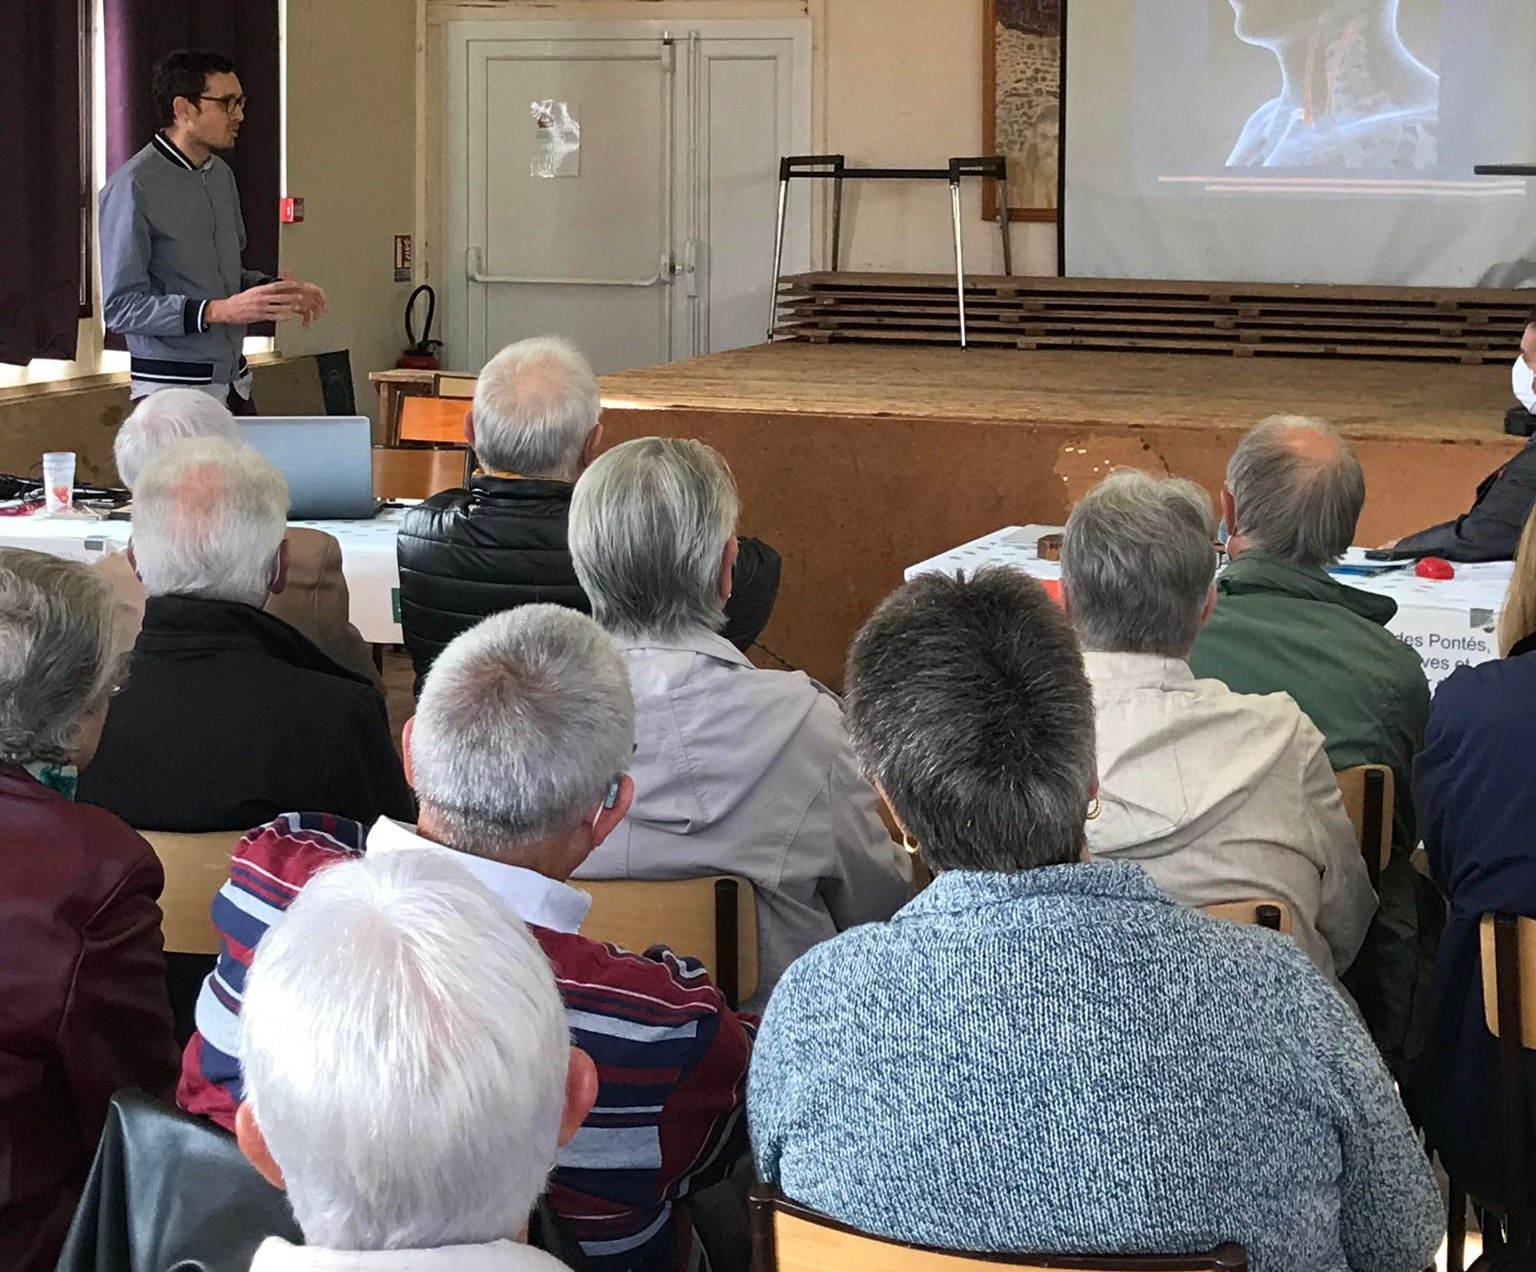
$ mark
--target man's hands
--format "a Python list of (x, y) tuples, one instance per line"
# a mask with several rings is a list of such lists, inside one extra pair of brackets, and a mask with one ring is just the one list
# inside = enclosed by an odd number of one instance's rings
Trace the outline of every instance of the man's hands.
[(285, 277), (276, 281), (247, 289), (228, 298), (209, 301), (205, 311), (205, 321), (210, 324), (248, 325), (253, 323), (299, 317), (306, 326), (326, 311), (326, 299), (322, 289), (313, 284)]

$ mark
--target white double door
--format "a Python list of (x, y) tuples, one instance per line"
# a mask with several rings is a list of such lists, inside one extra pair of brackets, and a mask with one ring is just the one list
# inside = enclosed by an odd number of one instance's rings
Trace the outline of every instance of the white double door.
[[(809, 21), (712, 20), (685, 24), (650, 22), (465, 22), (446, 25), (444, 292), (449, 359), (472, 371), (505, 344), (530, 335), (559, 334), (575, 340), (601, 374), (763, 341), (769, 320), (779, 157), (810, 149)], [(809, 188), (801, 181), (792, 188), (784, 271), (809, 268)]]

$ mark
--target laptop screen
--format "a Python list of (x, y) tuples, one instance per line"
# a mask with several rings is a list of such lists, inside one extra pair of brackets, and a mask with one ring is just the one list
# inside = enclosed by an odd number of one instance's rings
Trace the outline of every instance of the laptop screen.
[(236, 420), (244, 441), (273, 464), (288, 485), (291, 519), (361, 519), (374, 517), (379, 505), (374, 493), (372, 465), (371, 427), (368, 418), (360, 416), (266, 417), (244, 417)]

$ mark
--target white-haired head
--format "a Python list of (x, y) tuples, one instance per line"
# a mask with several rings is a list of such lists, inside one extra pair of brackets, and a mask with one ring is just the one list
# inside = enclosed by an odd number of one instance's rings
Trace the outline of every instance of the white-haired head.
[(0, 548), (0, 761), (14, 763), (40, 762), (85, 764), (82, 743), (94, 754), (94, 736), (82, 738), (87, 717), (101, 709), (123, 669), (115, 649), (112, 600), (97, 571), (86, 565), (24, 548)]
[(210, 394), (197, 389), (169, 388), (154, 392), (140, 399), (119, 429), (114, 442), (114, 457), (119, 479), (126, 488), (133, 491), (144, 466), (163, 449), (177, 441), (197, 437), (213, 437), (235, 442), (241, 440), (238, 428), (226, 406)]
[(576, 483), (569, 523), (569, 545), (576, 574), (591, 603), (593, 615), (606, 629), (620, 636), (670, 638), (697, 626), (716, 632), (724, 623), (724, 596), (721, 585), (726, 550), (734, 535), (740, 506), (734, 480), (722, 456), (697, 440), (653, 437), (625, 442), (600, 456)]
[(539, 337), (510, 344), (487, 362), (477, 380), (472, 409), (474, 448), (481, 467), (489, 471), (574, 481), (579, 474), (600, 414), (598, 385), (589, 363), (571, 343), (555, 337)]
[(527, 851), (592, 818), (611, 784), (629, 769), (634, 747), (634, 706), (625, 662), (613, 641), (591, 618), (557, 605), (526, 605), (489, 617), (455, 639), (434, 662), (418, 704), (409, 745), (412, 782), (421, 806), (422, 824), (456, 850), (532, 866)]
[(194, 438), (174, 443), (151, 460), (139, 478), (135, 501), (131, 549), (147, 596), (176, 594), (262, 605), (269, 594), (282, 586), (282, 550), (289, 496), (283, 478), (267, 460), (248, 447), (213, 438)]
[(547, 959), (518, 916), (442, 851), (407, 851), (346, 861), (316, 875), (258, 945), (244, 986), (240, 1050), (245, 1102), (236, 1121), (241, 1145), (260, 1169), (284, 1187), (308, 1244), (346, 1251), (423, 1249), (517, 1238), (546, 1182), (566, 1120), (566, 1076), (575, 1066), (562, 1004)]

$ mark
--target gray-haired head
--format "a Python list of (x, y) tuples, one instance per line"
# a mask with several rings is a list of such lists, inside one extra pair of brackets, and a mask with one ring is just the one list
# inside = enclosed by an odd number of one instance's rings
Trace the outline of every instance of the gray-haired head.
[(279, 549), (286, 533), (288, 494), (283, 478), (267, 460), (248, 447), (213, 438), (195, 438), (174, 443), (152, 459), (140, 476), (135, 493), (132, 540), (135, 562), (147, 596), (177, 594), (263, 605), (277, 577)]
[(414, 786), (424, 814), (455, 850), (518, 863), (522, 852), (591, 815), (613, 779), (629, 769), (634, 747), (634, 706), (625, 662), (613, 641), (591, 618), (554, 605), (525, 605), (490, 617), (455, 639), (435, 661), (418, 704), (410, 745)]
[(1156, 477), (1136, 469), (1116, 470), (1090, 491), (1069, 515), (1061, 546), (1062, 585), (1069, 614), (1085, 650), (1152, 654), (1186, 659), (1201, 626), (1216, 568), (1215, 527), (1210, 501), (1204, 491), (1188, 480)]
[(1364, 472), (1348, 443), (1325, 421), (1292, 415), (1275, 415), (1264, 420), (1245, 436), (1229, 460), (1225, 481), (1235, 512), (1232, 536), (1241, 536), (1243, 550), (1256, 550), (1301, 565), (1321, 567), (1341, 556), (1353, 541), (1365, 497)]
[(850, 651), (846, 676), (848, 729), (868, 775), (879, 784), (897, 817), (936, 869), (1016, 871), (1079, 860), (1095, 765), (1093, 701), (1076, 640), (1065, 616), (1035, 581), (1014, 570), (988, 567), (970, 578), (923, 574), (891, 594), (857, 634)]
[(428, 850), (377, 854), (331, 866), (315, 876), (258, 945), (245, 983), (239, 1044), (246, 1105), (239, 1124), (249, 1115), (283, 1177), (289, 1201), (309, 1245), (347, 1251), (426, 1249), (517, 1239), (554, 1163), (571, 1057), (567, 1022), (547, 958), (517, 916), (446, 853)]
[(145, 465), (165, 448), (177, 441), (195, 437), (214, 437), (237, 443), (240, 439), (239, 430), (227, 407), (211, 394), (196, 389), (171, 388), (159, 390), (139, 399), (119, 429), (114, 441), (114, 455), (119, 481), (132, 492)]
[(84, 715), (104, 700), (122, 671), (114, 641), (113, 610), (109, 592), (94, 570), (83, 564), (24, 549), (0, 548), (0, 760), (18, 764), (37, 761), (61, 764), (73, 762), (78, 745), (77, 726)]
[(740, 508), (735, 482), (722, 456), (697, 440), (653, 437), (634, 440), (612, 448), (593, 463), (577, 483), (570, 513), (569, 546), (578, 578), (592, 605), (593, 616), (608, 630), (620, 636), (669, 638), (696, 626), (717, 632), (725, 620), (719, 582), (725, 548), (734, 533)]
[(487, 362), (477, 380), (472, 409), (476, 456), (485, 470), (574, 481), (581, 471), (584, 445), (600, 419), (599, 388), (589, 363), (572, 344), (556, 337), (541, 337), (510, 344)]

